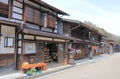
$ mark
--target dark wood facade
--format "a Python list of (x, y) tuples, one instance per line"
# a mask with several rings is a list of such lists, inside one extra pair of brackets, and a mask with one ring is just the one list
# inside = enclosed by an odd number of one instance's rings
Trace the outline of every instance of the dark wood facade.
[[(76, 50), (80, 49), (80, 51), (76, 53), (75, 54), (75, 59), (78, 59), (86, 57), (89, 51), (87, 47), (89, 45), (99, 45), (101, 36), (97, 31), (92, 29), (88, 26), (78, 21), (70, 20), (63, 20), (57, 16), (59, 15), (57, 14), (64, 15), (68, 15), (68, 14), (44, 2), (40, 0), (2, 0), (4, 1), (0, 1), (0, 46), (2, 47), (0, 53), (0, 65), (1, 67), (15, 64), (14, 65), (13, 67), (17, 68), (16, 69), (20, 68), (22, 63), (25, 62), (33, 63), (44, 62), (51, 62), (52, 60), (58, 63), (63, 63), (64, 59), (66, 59), (68, 54), (68, 44), (71, 43), (76, 46)], [(11, 42), (12, 40), (12, 43), (5, 43), (7, 42)], [(8, 38), (12, 38), (13, 39), (8, 39)], [(4, 50), (9, 50), (7, 51), (6, 51)], [(7, 36), (7, 41), (6, 39)]]
[(98, 33), (96, 29), (92, 28), (85, 24), (79, 21), (67, 19), (63, 19), (63, 24), (64, 28), (63, 26), (64, 30), (64, 34), (69, 36), (74, 37), (81, 40), (77, 41), (78, 40), (74, 41), (73, 41), (72, 45), (76, 48), (76, 51), (80, 50), (78, 51), (80, 52), (75, 52), (75, 59), (79, 59), (83, 58), (88, 57), (90, 51), (88, 47), (90, 45), (92, 49), (92, 46), (97, 46), (97, 48), (96, 53), (95, 51), (93, 55), (99, 55), (100, 53), (100, 48), (99, 48), (100, 46), (102, 34), (99, 33), (99, 31)]
[[(51, 58), (47, 57), (46, 59), (45, 57), (45, 52), (46, 43), (48, 48), (53, 49), (55, 48), (57, 50), (51, 50), (49, 51), (53, 51), (58, 53), (50, 53), (52, 54), (51, 56), (56, 54), (57, 58), (53, 60), (56, 61), (59, 63), (63, 63), (65, 56), (65, 55), (67, 51), (65, 50), (67, 46), (68, 45), (66, 45), (69, 40), (74, 40), (74, 38), (69, 38), (63, 35), (60, 35), (58, 34), (59, 30), (58, 30), (56, 25), (57, 25), (58, 14), (65, 15), (67, 15), (68, 14), (64, 12), (42, 1), (34, 0), (3, 0), (5, 1), (0, 1), (0, 44), (2, 48), (0, 50), (3, 50), (1, 51), (0, 52), (0, 67), (7, 66), (11, 64), (14, 64), (14, 66), (16, 69), (20, 67), (23, 62), (35, 63), (40, 62), (46, 62)], [(14, 33), (10, 35), (9, 36), (9, 31), (4, 30), (7, 29), (7, 30), (11, 27), (13, 27), (13, 30), (10, 30)], [(6, 44), (6, 37), (8, 37), (10, 37), (14, 39), (9, 39), (7, 38), (7, 42), (9, 43)], [(10, 46), (13, 45), (13, 47), (7, 47)], [(8, 49), (10, 50), (6, 51), (4, 51)], [(8, 45), (8, 46), (5, 47), (5, 45)], [(5, 43), (1, 43), (4, 41)], [(54, 48), (50, 48), (50, 46), (52, 47)], [(12, 41), (12, 43), (9, 42)], [(7, 51), (11, 50), (10, 51), (10, 52)], [(58, 31), (55, 31), (56, 30)]]

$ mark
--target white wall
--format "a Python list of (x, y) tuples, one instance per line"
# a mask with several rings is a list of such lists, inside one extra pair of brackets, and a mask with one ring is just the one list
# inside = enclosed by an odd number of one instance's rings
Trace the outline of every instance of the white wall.
[(14, 53), (14, 47), (12, 48), (8, 47), (4, 47), (4, 37), (9, 36), (10, 37), (14, 37), (14, 44), (15, 42), (15, 27), (5, 26), (7, 25), (1, 25), (1, 32), (3, 36), (1, 36), (1, 38), (0, 43), (1, 41), (0, 48), (0, 54), (10, 53)]

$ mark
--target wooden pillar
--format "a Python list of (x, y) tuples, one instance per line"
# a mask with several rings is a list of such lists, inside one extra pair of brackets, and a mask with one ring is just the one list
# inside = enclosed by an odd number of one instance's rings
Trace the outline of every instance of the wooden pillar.
[(35, 47), (36, 53), (35, 63), (38, 63), (39, 54), (38, 49), (38, 41), (36, 41), (36, 36), (34, 36), (35, 45), (36, 49)]
[(9, 0), (9, 11), (8, 18), (11, 19), (12, 17), (12, 12), (13, 0)]
[(2, 36), (1, 31), (1, 24), (0, 27), (0, 38)]
[(68, 50), (67, 39), (65, 42), (65, 50), (64, 48), (65, 52), (65, 58), (69, 59), (68, 58)]
[(20, 56), (21, 60), (21, 66), (23, 64), (24, 58), (23, 53), (24, 55), (24, 35), (25, 34), (21, 33), (21, 58)]
[[(1, 35), (2, 37), (1, 28), (1, 24), (0, 27), (0, 47), (1, 45)], [(0, 50), (1, 50), (1, 49), (0, 48)]]
[(58, 63), (63, 63), (64, 61), (64, 47), (63, 43), (58, 43)]
[(16, 27), (15, 32), (15, 53), (14, 51), (15, 55), (15, 69), (18, 70), (18, 29)]
[(23, 0), (23, 15), (22, 17), (24, 24), (26, 20), (26, 16), (25, 5), (25, 1)]

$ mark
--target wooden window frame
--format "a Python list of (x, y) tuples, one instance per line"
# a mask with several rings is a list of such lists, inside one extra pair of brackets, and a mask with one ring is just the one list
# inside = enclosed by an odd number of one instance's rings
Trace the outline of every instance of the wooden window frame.
[[(26, 22), (31, 23), (37, 25), (41, 25), (42, 27), (42, 22), (41, 24), (42, 20), (41, 22), (42, 18), (42, 11), (41, 11), (38, 9), (27, 4), (25, 4), (25, 16), (24, 14), (25, 20)], [(26, 17), (27, 17), (26, 14), (26, 7), (33, 9), (33, 22), (27, 20)], [(39, 22), (40, 23), (36, 23), (35, 21), (35, 18), (39, 16), (35, 16), (36, 13), (34, 12), (38, 11), (40, 13)]]
[[(56, 16), (51, 13), (48, 12), (44, 12), (44, 11), (40, 10), (41, 8), (40, 9), (36, 8), (28, 4), (25, 4), (25, 13), (24, 13), (24, 17), (25, 19), (24, 19), (26, 22), (31, 23), (31, 24), (40, 25), (40, 27), (46, 27), (44, 26), (45, 23), (44, 23), (44, 21), (43, 21), (44, 19), (43, 18), (44, 16), (43, 15), (45, 13), (47, 14), (47, 17), (46, 17), (47, 20), (51, 19), (52, 16), (52, 19), (55, 18), (55, 21), (56, 21)], [(33, 21), (29, 21), (27, 20), (28, 19), (26, 15), (28, 14), (26, 13), (26, 8), (28, 7), (29, 8), (33, 9)], [(46, 26), (47, 28), (52, 28), (52, 29), (55, 28), (55, 25), (54, 26), (50, 26), (54, 24), (50, 22), (52, 22), (52, 20), (49, 21), (47, 21)], [(36, 23), (37, 21), (34, 21), (38, 19), (35, 19), (36, 18), (35, 14), (37, 14), (35, 13), (37, 11), (40, 12), (39, 23)], [(38, 17), (38, 16), (37, 17)]]
[[(25, 18), (26, 18), (26, 22), (34, 23), (34, 9), (30, 7), (27, 6), (25, 6)], [(27, 8), (30, 8), (32, 11), (31, 13), (33, 14), (33, 16), (31, 17), (27, 13), (28, 11), (27, 11)], [(30, 17), (31, 21), (27, 19)], [(29, 17), (26, 16), (29, 16)], [(32, 19), (31, 18), (32, 18)]]
[[(14, 37), (4, 37), (4, 47), (7, 48), (7, 47), (14, 48)], [(12, 39), (12, 43), (13, 41), (12, 45), (9, 45), (8, 41), (10, 40), (8, 39)]]
[[(55, 28), (55, 27), (56, 23), (55, 25), (56, 20), (55, 16), (51, 14), (47, 14), (47, 27), (51, 28)], [(53, 22), (54, 20), (54, 24)], [(53, 25), (55, 26), (52, 26)]]
[[(13, 6), (23, 9), (23, 6), (22, 6), (22, 8), (16, 5), (14, 5), (14, 3), (13, 3)], [(22, 5), (23, 5), (23, 2), (20, 2), (21, 1), (15, 0), (16, 2), (18, 2), (18, 3), (22, 3)], [(14, 1), (13, 1), (14, 2)]]
[[(17, 2), (21, 4), (22, 4), (22, 8), (16, 5), (14, 5), (14, 3), (12, 4), (12, 19), (19, 20), (19, 21), (22, 21), (23, 20), (23, 13), (25, 13), (23, 12), (23, 5), (22, 2), (19, 1), (17, 0), (15, 0)], [(22, 13), (17, 12), (13, 11), (13, 8), (17, 8), (19, 9), (22, 10)], [(22, 17), (22, 18), (20, 19), (19, 18), (13, 17), (13, 13), (16, 14)], [(13, 2), (14, 2), (14, 1)]]

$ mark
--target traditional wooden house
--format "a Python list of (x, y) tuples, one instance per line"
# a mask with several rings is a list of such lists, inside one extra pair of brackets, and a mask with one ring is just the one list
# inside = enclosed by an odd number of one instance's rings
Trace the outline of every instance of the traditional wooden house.
[(112, 51), (114, 54), (115, 50), (119, 50), (118, 45), (117, 47), (117, 43), (114, 43), (116, 42), (112, 39), (104, 36), (102, 39), (102, 53), (110, 53), (110, 48), (112, 44)]
[(40, 0), (0, 0), (0, 67), (4, 67), (9, 66), (16, 68), (20, 67), (23, 62), (35, 63), (40, 62), (51, 62), (53, 61), (59, 63), (63, 63), (65, 56), (66, 58), (67, 46), (67, 42), (71, 40), (74, 40), (74, 38), (65, 36), (63, 34), (63, 27), (62, 20), (57, 16), (60, 15), (68, 15), (68, 14), (46, 3)]
[(100, 53), (100, 46), (102, 34), (97, 31), (96, 29), (92, 28), (89, 26), (81, 22), (76, 20), (66, 19), (63, 18), (62, 21), (63, 19), (63, 23), (64, 33), (65, 35), (77, 38), (77, 40), (70, 43), (72, 43), (72, 44), (75, 48), (75, 50), (76, 48), (75, 59), (85, 58), (84, 57), (88, 56), (89, 52), (90, 52), (89, 49), (89, 45), (92, 49), (92, 47), (96, 48), (95, 51), (94, 53), (93, 51), (93, 55), (101, 54)]

